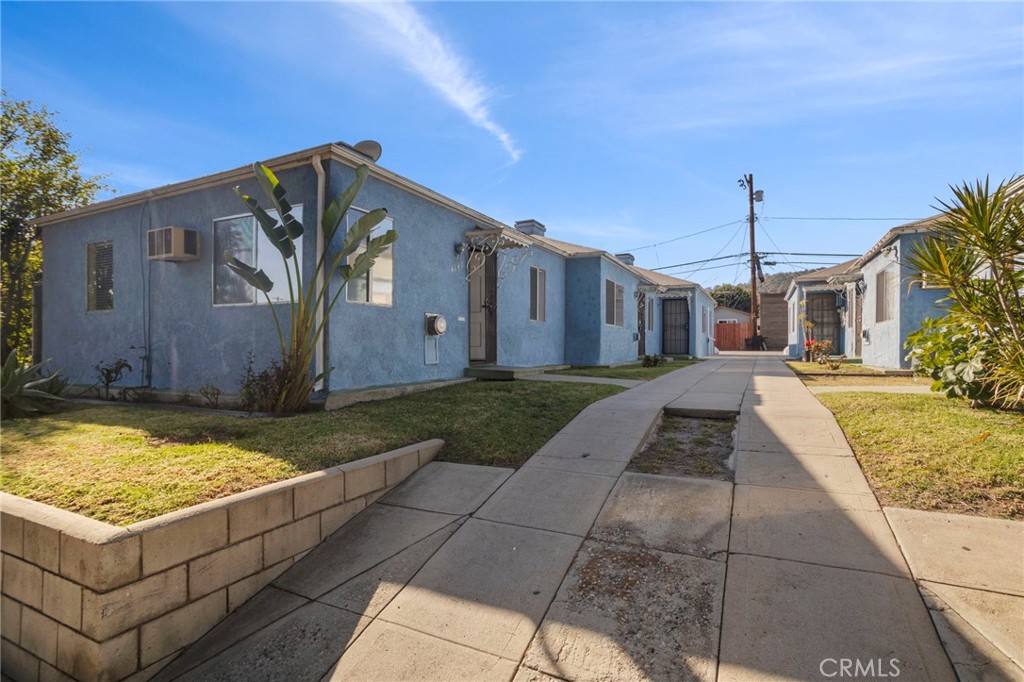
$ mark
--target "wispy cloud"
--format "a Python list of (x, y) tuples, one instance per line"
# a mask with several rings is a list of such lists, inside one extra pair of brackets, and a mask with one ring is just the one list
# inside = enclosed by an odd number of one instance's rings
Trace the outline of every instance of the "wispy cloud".
[(548, 85), (552, 95), (580, 114), (603, 116), (607, 123), (640, 135), (692, 130), (721, 131), (830, 115), (905, 108), (938, 101), (969, 104), (1019, 84), (1021, 12), (1012, 5), (987, 4), (985, 11), (965, 12), (962, 5), (857, 5), (757, 4), (713, 5), (657, 6), (650, 16), (609, 22), (602, 15), (594, 26), (590, 45), (573, 53), (553, 68)]
[(475, 125), (494, 136), (515, 163), (523, 154), (511, 136), (494, 118), (490, 110), (490, 102), (493, 98), (493, 91), (474, 75), (467, 59), (462, 56), (433, 29), (426, 18), (408, 2), (368, 2), (364, 3), (339, 3), (341, 10), (368, 19), (366, 29), (373, 34), (374, 42), (402, 62), (405, 67), (438, 93), (449, 103), (464, 114)]

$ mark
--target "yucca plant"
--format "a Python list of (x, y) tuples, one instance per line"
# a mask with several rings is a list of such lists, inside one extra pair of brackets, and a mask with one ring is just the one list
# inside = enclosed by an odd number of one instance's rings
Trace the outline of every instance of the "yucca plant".
[(984, 345), (977, 354), (984, 359), (984, 367), (978, 372), (994, 404), (1009, 408), (1024, 407), (1024, 190), (1024, 176), (1002, 183), (991, 192), (988, 180), (951, 188), (955, 197), (949, 203), (941, 202), (942, 214), (934, 220), (935, 233), (916, 246), (907, 261), (921, 274), (916, 281), (950, 289), (947, 297), (949, 322), (958, 327), (976, 330), (975, 343)]
[[(253, 197), (244, 194), (236, 186), (235, 191), (250, 211), (271, 243), (275, 246), (284, 262), (290, 314), (288, 329), (284, 328), (269, 293), (276, 284), (263, 272), (226, 253), (227, 266), (266, 298), (279, 340), (280, 366), (287, 368), (286, 376), (279, 384), (272, 412), (297, 412), (308, 406), (315, 383), (325, 376), (330, 370), (314, 376), (310, 369), (317, 345), (323, 334), (330, 314), (348, 281), (367, 273), (377, 259), (398, 237), (394, 229), (369, 240), (367, 248), (349, 263), (350, 256), (362, 245), (375, 227), (387, 217), (387, 211), (380, 207), (362, 216), (346, 233), (341, 249), (332, 255), (325, 249), (319, 256), (312, 273), (304, 277), (295, 243), (303, 234), (303, 226), (293, 213), (284, 188), (270, 169), (256, 162), (254, 171), (261, 188), (277, 213), (277, 218), (270, 215)], [(356, 180), (328, 204), (319, 227), (323, 234), (323, 244), (331, 244), (345, 216), (366, 180), (368, 168), (363, 164), (356, 169)], [(336, 275), (342, 281), (330, 295), (327, 286), (317, 286), (321, 273), (329, 283)], [(317, 320), (317, 310), (323, 310), (323, 316)]]
[(17, 360), (16, 353), (11, 352), (0, 369), (0, 419), (34, 416), (59, 411), (68, 382), (57, 373), (45, 375), (42, 370), (43, 362), (25, 366)]

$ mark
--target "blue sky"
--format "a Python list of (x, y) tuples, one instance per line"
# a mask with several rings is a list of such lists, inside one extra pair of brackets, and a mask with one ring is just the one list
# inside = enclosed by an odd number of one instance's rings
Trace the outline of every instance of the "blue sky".
[[(933, 214), (936, 200), (949, 197), (948, 185), (990, 176), (998, 181), (1024, 172), (1024, 6), (1020, 3), (629, 3), (467, 2), (366, 4), (238, 2), (2, 3), (1, 77), (10, 97), (33, 100), (58, 112), (89, 172), (110, 174), (109, 183), (121, 194), (204, 175), (330, 141), (377, 139), (385, 149), (380, 164), (503, 221), (536, 217), (554, 238), (620, 251), (632, 248), (639, 265), (656, 267), (745, 251), (746, 194), (735, 181), (748, 172), (765, 194), (757, 236), (759, 251), (862, 253), (897, 223)], [(742, 257), (670, 271), (709, 285), (748, 279)], [(655, 247), (639, 248), (720, 225), (720, 229)], [(891, 220), (788, 220), (794, 218), (886, 218)], [(792, 269), (782, 257), (768, 272)], [(789, 263), (824, 260), (789, 256)]]

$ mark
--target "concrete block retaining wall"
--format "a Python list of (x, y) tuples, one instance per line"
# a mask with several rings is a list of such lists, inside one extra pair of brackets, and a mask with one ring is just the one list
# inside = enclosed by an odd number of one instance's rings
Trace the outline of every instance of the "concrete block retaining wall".
[(444, 441), (432, 440), (209, 502), (125, 527), (114, 526), (19, 497), (0, 493), (0, 537), (2, 586), (0, 658), (3, 673), (20, 682), (54, 679), (99, 680), (144, 680), (157, 672), (173, 657), (384, 493), (436, 456)]

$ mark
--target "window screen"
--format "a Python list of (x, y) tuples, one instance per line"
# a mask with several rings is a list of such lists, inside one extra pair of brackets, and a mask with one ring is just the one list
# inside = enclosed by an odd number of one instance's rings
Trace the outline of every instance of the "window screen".
[(605, 305), (606, 303), (606, 324), (617, 326), (623, 326), (624, 301), (623, 300), (623, 286), (610, 280), (606, 280)]
[(537, 321), (546, 321), (546, 274), (545, 270), (531, 266), (530, 271), (530, 319)]
[(92, 311), (113, 310), (113, 257), (112, 242), (107, 242), (95, 243), (87, 245), (87, 310)]

